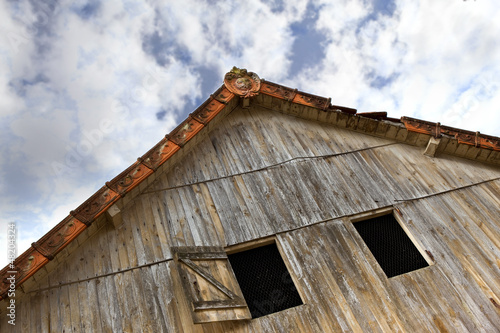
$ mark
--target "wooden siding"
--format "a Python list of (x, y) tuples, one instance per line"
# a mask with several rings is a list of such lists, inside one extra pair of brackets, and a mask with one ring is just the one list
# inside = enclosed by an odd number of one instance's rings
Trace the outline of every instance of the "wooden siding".
[[(445, 155), (431, 158), (422, 155), (422, 148), (373, 137), (324, 124), (257, 108), (246, 110), (237, 109), (228, 116), (149, 189), (123, 209), (123, 224), (116, 228), (108, 223), (96, 223), (92, 228), (93, 236), (81, 244), (63, 260), (59, 259), (47, 275), (39, 275), (17, 294), (17, 325), (11, 328), (4, 319), (0, 320), (0, 332), (63, 332), (249, 332), (432, 331), (500, 331), (500, 285), (500, 168)], [(301, 306), (249, 321), (193, 325), (172, 257), (171, 246), (229, 246), (269, 236), (275, 235), (305, 303)], [(394, 206), (400, 209), (406, 226), (422, 248), (431, 252), (436, 262), (430, 267), (389, 279), (384, 275), (348, 219), (361, 213)]]

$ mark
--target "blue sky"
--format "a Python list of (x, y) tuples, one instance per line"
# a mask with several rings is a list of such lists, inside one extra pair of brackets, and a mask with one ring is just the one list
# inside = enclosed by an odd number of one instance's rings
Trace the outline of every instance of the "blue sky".
[[(410, 116), (500, 137), (500, 22), (500, 6), (491, 1), (480, 0), (418, 1), (347, 0), (343, 1), (161, 1), (125, 0), (121, 1), (1, 0), (0, 8), (0, 244), (5, 244), (7, 222), (14, 221), (18, 224), (20, 254), (105, 183), (132, 163), (171, 130), (221, 85), (224, 74), (235, 65), (257, 73), (262, 78), (315, 94), (332, 98), (332, 103), (356, 108), (360, 111), (387, 111), (391, 117)], [(0, 262), (2, 268), (8, 261), (3, 256)]]

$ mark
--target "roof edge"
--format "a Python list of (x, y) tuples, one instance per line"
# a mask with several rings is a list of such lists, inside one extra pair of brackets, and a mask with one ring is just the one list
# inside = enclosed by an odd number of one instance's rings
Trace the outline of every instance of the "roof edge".
[(260, 93), (283, 100), (325, 111), (339, 112), (348, 115), (354, 115), (372, 119), (376, 121), (387, 121), (395, 123), (402, 123), (408, 131), (418, 133), (432, 135), (436, 137), (443, 135), (454, 137), (460, 143), (496, 151), (500, 151), (500, 138), (446, 126), (440, 124), (403, 116), (399, 119), (387, 117), (387, 112), (383, 111), (357, 113), (356, 109), (331, 104), (331, 99), (306, 93), (265, 80), (260, 80), (256, 73), (239, 71), (253, 80), (247, 90), (236, 89), (225, 83), (181, 123), (135, 162), (101, 188), (47, 233), (37, 241), (33, 243), (31, 247), (0, 271), (0, 300), (7, 298), (11, 283), (7, 278), (15, 277), (15, 286), (18, 287), (51, 260), (79, 235), (90, 226), (115, 203), (141, 184), (189, 142), (219, 114), (237, 95), (242, 99), (252, 98)]
[(184, 146), (225, 108), (235, 95), (223, 85), (182, 122), (135, 162), (114, 178), (108, 182), (60, 222), (37, 241), (33, 243), (28, 249), (0, 271), (0, 300), (6, 299), (11, 288), (11, 278), (15, 279), (15, 288), (19, 286), (49, 262), (80, 234), (89, 227), (116, 202), (124, 197), (145, 180)]
[(437, 138), (446, 135), (453, 137), (458, 140), (458, 143), (472, 145), (476, 147), (490, 149), (496, 151), (500, 151), (500, 138), (493, 136), (481, 134), (479, 131), (475, 132), (456, 128), (447, 126), (442, 126), (439, 122), (435, 123), (405, 116), (400, 118), (407, 129), (414, 132), (432, 135)]

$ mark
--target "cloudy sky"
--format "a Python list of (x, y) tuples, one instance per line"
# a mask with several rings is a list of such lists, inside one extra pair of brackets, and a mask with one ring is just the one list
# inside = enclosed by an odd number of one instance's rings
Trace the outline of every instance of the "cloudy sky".
[[(410, 116), (500, 137), (500, 6), (493, 0), (459, 0), (437, 1), (394, 0), (282, 1), (173, 1), (0, 0), (0, 245), (5, 248), (7, 223), (17, 222), (19, 255), (105, 183), (131, 164), (170, 131), (222, 84), (223, 75), (235, 65), (255, 72), (262, 78), (318, 95), (333, 98), (331, 103), (356, 108), (360, 111), (388, 111), (391, 117)], [(0, 267), (8, 261), (1, 249)]]

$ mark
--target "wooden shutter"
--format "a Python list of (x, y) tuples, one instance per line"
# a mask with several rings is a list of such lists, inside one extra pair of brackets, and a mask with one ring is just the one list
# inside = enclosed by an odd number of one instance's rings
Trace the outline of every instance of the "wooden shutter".
[(188, 304), (191, 308), (192, 316), (194, 323), (201, 323), (219, 321), (251, 319), (251, 314), (243, 297), (240, 288), (225, 252), (222, 247), (172, 247), (174, 257)]

